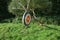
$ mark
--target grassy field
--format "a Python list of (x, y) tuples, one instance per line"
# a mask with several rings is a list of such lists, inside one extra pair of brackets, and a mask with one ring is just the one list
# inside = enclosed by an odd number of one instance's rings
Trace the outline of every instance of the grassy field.
[(26, 27), (24, 26), (20, 23), (16, 24), (18, 23), (0, 23), (0, 40), (60, 40), (60, 26), (54, 25), (52, 25), (42, 26), (36, 23), (33, 24), (32, 22), (29, 26), (30, 27)]

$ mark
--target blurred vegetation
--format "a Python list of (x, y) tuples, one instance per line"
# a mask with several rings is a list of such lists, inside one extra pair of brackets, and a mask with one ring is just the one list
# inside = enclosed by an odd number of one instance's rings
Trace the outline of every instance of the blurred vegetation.
[(8, 6), (11, 1), (12, 0), (0, 0), (0, 21), (8, 18), (14, 17), (14, 15), (10, 14), (8, 11)]
[[(39, 18), (39, 21), (38, 21), (32, 18), (32, 21), (31, 24), (29, 25), (29, 28), (28, 27), (27, 28), (24, 28), (24, 25), (21, 24), (21, 19), (22, 19), (23, 12), (19, 10), (17, 10), (17, 12), (16, 12), (16, 10), (15, 10), (15, 13), (17, 13), (17, 15), (20, 14), (17, 18), (15, 14), (11, 13), (8, 11), (8, 6), (11, 3), (11, 0), (0, 0), (0, 40), (60, 40), (60, 26), (57, 26), (60, 25), (60, 3), (59, 2), (60, 2), (60, 0), (49, 0), (52, 1), (52, 11), (49, 13), (44, 12), (41, 9), (38, 8), (37, 9), (35, 9), (36, 16)], [(46, 25), (41, 25), (38, 23), (41, 22), (43, 23), (46, 24)], [(50, 25), (50, 24), (52, 24)], [(46, 25), (48, 25), (46, 26)], [(53, 25), (54, 24), (54, 25)]]
[(39, 24), (33, 23), (35, 24), (31, 23), (29, 28), (24, 28), (24, 26), (20, 23), (16, 24), (18, 23), (2, 23), (4, 24), (0, 24), (0, 40), (60, 40), (60, 26), (54, 25), (47, 25), (47, 27), (43, 26), (40, 26)]
[[(48, 23), (48, 24), (60, 24), (60, 21), (59, 21), (60, 20), (60, 3), (59, 3), (60, 2), (59, 0), (49, 0), (52, 1), (52, 11), (50, 13), (45, 13), (45, 12), (43, 12), (43, 10), (39, 9), (38, 7), (35, 11), (36, 12), (36, 16), (39, 17), (40, 20), (46, 23)], [(22, 17), (23, 13), (21, 10), (16, 10), (14, 12), (17, 13), (17, 15), (19, 15), (17, 18), (15, 14), (13, 14), (8, 11), (8, 6), (11, 3), (12, 0), (0, 0), (0, 3), (1, 5), (0, 5), (0, 22), (18, 22), (18, 23), (21, 22), (21, 17)], [(13, 17), (15, 17), (14, 19)], [(6, 18), (8, 18), (7, 20)], [(2, 18), (3, 20), (1, 20)], [(16, 12), (16, 11), (18, 11)], [(20, 14), (20, 15), (19, 14)], [(12, 18), (11, 17), (12, 17)], [(15, 21), (14, 20), (15, 20)]]

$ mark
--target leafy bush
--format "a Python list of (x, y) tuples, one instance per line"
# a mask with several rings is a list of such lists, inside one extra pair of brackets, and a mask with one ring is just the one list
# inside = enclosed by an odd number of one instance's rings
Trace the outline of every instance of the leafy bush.
[[(27, 6), (30, 11), (30, 9), (41, 8), (42, 9), (49, 8), (53, 5), (52, 4), (49, 0), (11, 0), (13, 1), (9, 4), (8, 8), (9, 12), (12, 12), (14, 14), (19, 15), (21, 12), (22, 11), (27, 9)], [(28, 7), (28, 5), (29, 5), (29, 6)], [(19, 13), (19, 11), (20, 11), (20, 12)]]

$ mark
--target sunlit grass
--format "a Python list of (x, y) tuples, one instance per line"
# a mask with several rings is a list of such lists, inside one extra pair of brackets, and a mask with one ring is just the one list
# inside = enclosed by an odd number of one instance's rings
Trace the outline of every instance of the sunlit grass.
[(18, 23), (0, 23), (0, 40), (60, 40), (60, 26), (54, 25), (52, 25), (42, 26), (36, 23), (32, 23), (28, 26), (30, 27), (26, 27), (24, 26), (20, 23), (16, 24)]

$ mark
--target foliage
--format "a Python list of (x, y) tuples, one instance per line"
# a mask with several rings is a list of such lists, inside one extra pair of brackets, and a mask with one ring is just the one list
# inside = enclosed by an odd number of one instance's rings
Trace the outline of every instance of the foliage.
[[(49, 0), (12, 0), (12, 2), (9, 4), (8, 8), (9, 12), (12, 12), (13, 14), (19, 15), (20, 13), (23, 13), (23, 12), (21, 12), (21, 11), (23, 11), (23, 10), (27, 9), (28, 6), (28, 9), (42, 8), (40, 9), (51, 8), (52, 4)], [(20, 11), (20, 12), (19, 12)]]
[(11, 1), (12, 0), (0, 0), (0, 21), (5, 19), (13, 17), (13, 15), (8, 12), (8, 6)]
[[(15, 0), (13, 0), (13, 2), (11, 2), (12, 0), (0, 0), (0, 16), (1, 17), (0, 20), (6, 18), (12, 17), (12, 15), (11, 14), (9, 14), (8, 9), (11, 9), (10, 12), (13, 11), (11, 8), (8, 8), (10, 4), (11, 6), (14, 6), (15, 5), (15, 3), (17, 4), (17, 0), (16, 0), (16, 2), (14, 3)], [(60, 15), (60, 5), (59, 5), (60, 3), (59, 3), (60, 1), (59, 0), (50, 0), (52, 2), (52, 13), (49, 13), (49, 15), (52, 15), (53, 16), (53, 15)], [(14, 13), (16, 13), (16, 11), (18, 11), (17, 15), (19, 13), (20, 14), (23, 12), (21, 10), (15, 10)], [(19, 5), (16, 5), (18, 8), (17, 8), (18, 9), (19, 7), (21, 8)], [(38, 15), (42, 15), (39, 12)], [(39, 4), (40, 0), (38, 0), (39, 2), (37, 4)], [(48, 0), (44, 0), (44, 1), (48, 1)], [(25, 0), (22, 0), (22, 1), (25, 1)], [(23, 4), (24, 4), (25, 2)], [(43, 1), (43, 0), (42, 0)], [(38, 12), (38, 11), (37, 11)], [(13, 13), (13, 12), (12, 12)], [(44, 15), (44, 14), (43, 15)]]
[(47, 27), (45, 26), (40, 26), (39, 24), (33, 23), (35, 24), (31, 23), (29, 28), (24, 28), (24, 26), (20, 23), (18, 24), (14, 23), (16, 24), (12, 23), (5, 23), (1, 24), (0, 22), (0, 40), (60, 40), (60, 26), (54, 25), (47, 25)]

